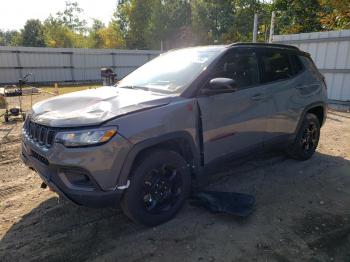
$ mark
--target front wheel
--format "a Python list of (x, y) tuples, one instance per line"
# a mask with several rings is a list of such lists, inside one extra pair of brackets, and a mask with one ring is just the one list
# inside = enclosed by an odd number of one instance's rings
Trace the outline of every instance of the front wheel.
[(319, 141), (320, 133), (320, 124), (317, 116), (309, 112), (304, 118), (297, 135), (292, 145), (287, 149), (287, 153), (293, 158), (300, 160), (306, 160), (312, 157), (317, 147)]
[(191, 176), (188, 165), (181, 155), (176, 152), (162, 149), (148, 151), (136, 162), (131, 175), (131, 181), (130, 186), (126, 191), (122, 199), (121, 204), (123, 210), (126, 215), (134, 221), (145, 226), (156, 226), (169, 220), (175, 216), (184, 203), (190, 192), (191, 180)]

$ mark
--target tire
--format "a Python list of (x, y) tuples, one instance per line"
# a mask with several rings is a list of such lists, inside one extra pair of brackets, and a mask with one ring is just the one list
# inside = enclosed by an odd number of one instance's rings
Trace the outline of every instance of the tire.
[(287, 150), (288, 155), (295, 159), (303, 161), (311, 158), (315, 151), (317, 147), (319, 141), (320, 133), (320, 124), (317, 116), (311, 113), (307, 113), (304, 118), (300, 127), (297, 135), (294, 141)]
[(173, 151), (159, 149), (146, 152), (136, 163), (131, 173), (131, 179), (129, 188), (126, 191), (121, 201), (121, 206), (125, 214), (136, 223), (148, 226), (155, 226), (164, 223), (171, 219), (176, 215), (183, 205), (190, 193), (191, 183), (191, 176), (189, 168), (186, 162), (181, 155)]
[(4, 119), (6, 123), (9, 122), (9, 117), (6, 115), (4, 115)]
[(22, 116), (23, 121), (25, 121), (26, 117), (26, 113), (24, 112), (23, 111)]

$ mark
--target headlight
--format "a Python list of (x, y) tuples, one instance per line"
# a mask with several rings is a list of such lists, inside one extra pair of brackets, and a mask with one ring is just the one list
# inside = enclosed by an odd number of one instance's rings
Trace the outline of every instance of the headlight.
[(108, 127), (104, 128), (90, 130), (70, 131), (57, 133), (55, 142), (60, 143), (67, 147), (81, 147), (85, 146), (96, 145), (104, 143), (110, 140), (117, 132), (116, 127)]

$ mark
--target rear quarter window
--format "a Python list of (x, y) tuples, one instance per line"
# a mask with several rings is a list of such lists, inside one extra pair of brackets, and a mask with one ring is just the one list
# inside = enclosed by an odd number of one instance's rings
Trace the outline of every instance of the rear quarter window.
[(296, 75), (302, 72), (304, 69), (303, 63), (301, 62), (299, 57), (296, 55), (292, 55), (290, 56), (293, 68), (294, 74), (295, 75)]
[(303, 56), (299, 56), (299, 58), (308, 69), (313, 72), (318, 73), (318, 70), (315, 64), (311, 58), (309, 57)]

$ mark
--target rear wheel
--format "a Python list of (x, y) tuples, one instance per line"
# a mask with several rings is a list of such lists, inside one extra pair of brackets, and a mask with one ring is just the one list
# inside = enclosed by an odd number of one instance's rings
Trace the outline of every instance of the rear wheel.
[(319, 141), (320, 131), (320, 124), (317, 116), (309, 112), (304, 118), (294, 142), (287, 150), (287, 153), (293, 158), (300, 160), (306, 160), (312, 157), (317, 147)]
[(6, 123), (9, 122), (9, 118), (7, 114), (5, 114), (4, 117), (4, 119)]
[(121, 202), (122, 208), (126, 215), (136, 222), (148, 226), (154, 226), (166, 222), (175, 216), (182, 206), (189, 195), (191, 182), (190, 172), (186, 162), (181, 155), (173, 151), (158, 149), (160, 150), (149, 151), (136, 162), (131, 175), (131, 181), (130, 186), (125, 193)]

